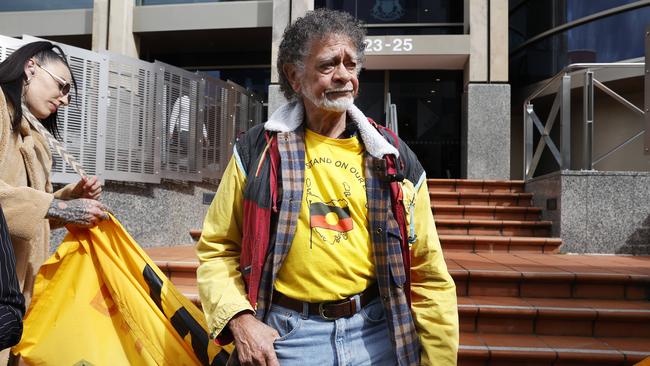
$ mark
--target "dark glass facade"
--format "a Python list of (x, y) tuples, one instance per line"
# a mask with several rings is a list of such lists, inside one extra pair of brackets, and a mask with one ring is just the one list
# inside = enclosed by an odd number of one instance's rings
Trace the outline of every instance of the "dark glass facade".
[(315, 0), (315, 8), (327, 8), (345, 11), (351, 14), (368, 25), (368, 35), (406, 35), (429, 34), (463, 34), (463, 1), (453, 0), (419, 0), (415, 1), (405, 0)]
[(460, 134), (462, 79), (462, 71), (410, 70), (363, 70), (360, 76), (360, 92), (356, 102), (357, 106), (369, 117), (380, 123), (385, 121), (385, 111), (384, 96), (386, 91), (390, 92), (392, 103), (396, 105), (397, 110), (399, 135), (418, 156), (429, 178), (460, 178)]
[(516, 85), (525, 85), (549, 78), (557, 73), (569, 64), (583, 62), (613, 62), (641, 57), (645, 54), (644, 36), (650, 14), (650, 6), (646, 6), (591, 21), (548, 36), (522, 47), (525, 42), (542, 33), (562, 25), (605, 10), (635, 2), (627, 0), (559, 0), (557, 1), (520, 1), (511, 3), (510, 24), (510, 81)]
[(229, 80), (253, 92), (261, 99), (265, 102), (268, 100), (268, 88), (270, 84), (270, 79), (271, 75), (270, 68), (245, 68), (240, 69), (236, 68), (228, 68), (230, 69), (212, 70), (208, 71), (202, 70), (209, 75), (222, 80)]
[(136, 0), (136, 5), (165, 5), (172, 4), (195, 3), (203, 3), (213, 2), (236, 1), (247, 1), (245, 0)]
[(547, 0), (543, 1), (535, 0), (511, 1), (510, 6), (510, 10), (511, 50), (518, 46), (525, 41), (548, 30), (596, 13), (620, 6), (636, 2), (637, 0)]
[(270, 68), (227, 68), (229, 69), (213, 70), (200, 70), (211, 76), (225, 81), (229, 80), (247, 89), (255, 94), (255, 98), (261, 100), (264, 104), (262, 116), (262, 120), (266, 120), (268, 117), (268, 108), (267, 104), (268, 100), (268, 89), (270, 82)]
[(91, 8), (93, 7), (93, 0), (46, 0), (48, 1), (40, 0), (2, 0), (0, 3), (0, 11), (23, 11), (46, 10), (78, 9)]

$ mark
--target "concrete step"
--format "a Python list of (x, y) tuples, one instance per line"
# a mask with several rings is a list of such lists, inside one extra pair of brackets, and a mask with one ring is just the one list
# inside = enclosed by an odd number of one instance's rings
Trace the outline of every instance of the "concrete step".
[(428, 187), (430, 192), (524, 192), (524, 181), (496, 180), (479, 180), (457, 179), (428, 179), (427, 181)]
[(528, 253), (467, 253), (449, 251), (445, 255), (448, 268), (456, 283), (458, 296), (482, 296), (540, 298), (614, 299), (623, 300), (650, 300), (650, 257), (548, 254)]
[[(602, 299), (639, 301), (650, 300), (650, 257), (579, 255), (524, 253), (471, 253), (450, 251), (444, 255), (450, 273), (456, 282), (458, 296), (487, 296), (496, 297)], [(175, 284), (186, 286), (195, 285), (198, 262), (193, 256), (193, 247), (184, 247), (187, 255), (179, 260), (170, 260), (157, 254), (165, 251), (165, 248), (151, 248), (147, 250), (158, 265)]]
[(511, 334), (524, 334), (595, 337), (628, 337), (647, 338), (650, 346), (650, 301), (575, 299), (531, 298), (475, 296), (462, 296), (458, 298), (461, 331), (466, 332)]
[(429, 193), (432, 205), (461, 205), (484, 206), (507, 206), (532, 207), (532, 193), (515, 193), (493, 192), (451, 192), (435, 191)]
[(505, 236), (548, 237), (550, 233), (552, 222), (548, 221), (528, 221), (506, 220), (461, 219), (439, 219), (435, 221), (438, 235), (471, 235), (494, 236)]
[(495, 220), (518, 220), (522, 221), (539, 220), (541, 216), (542, 209), (538, 207), (497, 206), (485, 206), (432, 204), (432, 211), (436, 220), (443, 219), (472, 219)]
[[(650, 257), (540, 254), (532, 253), (470, 253), (447, 251), (445, 255), (448, 268), (457, 285), (461, 331), (461, 344), (459, 352), (459, 365), (631, 365), (650, 355)], [(198, 265), (193, 246), (167, 248), (150, 248), (146, 250), (182, 293), (200, 306), (197, 294), (195, 274)]]
[(647, 339), (633, 338), (598, 337), (554, 336), (519, 335), (461, 332), (460, 337), (460, 344), (458, 358), (458, 366), (476, 366), (480, 365), (497, 366), (505, 365), (512, 366), (539, 366), (580, 365), (588, 366), (595, 365), (634, 365), (650, 355)]
[[(540, 335), (555, 336), (608, 337), (630, 337), (646, 339), (650, 346), (650, 302), (639, 300), (634, 301), (618, 300), (522, 298), (479, 296), (458, 296), (458, 307), (461, 332), (475, 333)], [(201, 306), (196, 285), (176, 285), (178, 290), (200, 308)]]
[(442, 247), (445, 253), (452, 252), (473, 252), (482, 253), (505, 252), (521, 252), (544, 253), (557, 253), (563, 241), (559, 238), (539, 237), (509, 236), (479, 235), (447, 235), (441, 234), (439, 236)]
[[(631, 365), (650, 356), (650, 257), (595, 255), (555, 255), (562, 242), (560, 238), (550, 238), (550, 221), (540, 221), (542, 209), (532, 206), (532, 194), (524, 192), (523, 181), (428, 180), (432, 209), (448, 267), (457, 287), (461, 328), (461, 341), (458, 364), (462, 366), (483, 365)], [(196, 269), (198, 265), (193, 246), (146, 249), (183, 294), (200, 306), (196, 286)], [(191, 234), (196, 240), (200, 235), (200, 230), (193, 230)]]

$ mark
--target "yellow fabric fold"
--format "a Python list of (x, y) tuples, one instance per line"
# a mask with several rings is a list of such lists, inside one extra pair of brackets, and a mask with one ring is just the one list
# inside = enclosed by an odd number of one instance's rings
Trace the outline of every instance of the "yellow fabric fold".
[(24, 321), (24, 332), (20, 343), (11, 350), (20, 355), (25, 363), (32, 365), (224, 365), (231, 350), (222, 349), (209, 339), (205, 319), (201, 311), (179, 292), (112, 215), (108, 220), (91, 229), (71, 229), (54, 255), (49, 258), (40, 269), (34, 287), (34, 296)]

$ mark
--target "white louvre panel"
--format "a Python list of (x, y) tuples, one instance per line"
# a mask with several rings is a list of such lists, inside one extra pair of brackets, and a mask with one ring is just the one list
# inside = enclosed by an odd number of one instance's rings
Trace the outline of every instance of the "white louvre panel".
[(228, 81), (230, 88), (234, 95), (235, 100), (234, 109), (234, 115), (235, 137), (241, 133), (246, 131), (253, 126), (253, 121), (249, 115), (249, 103), (253, 102), (252, 93), (248, 91), (244, 88), (230, 81)]
[(229, 87), (224, 81), (206, 76), (205, 78), (204, 117), (207, 134), (207, 139), (204, 139), (202, 152), (203, 168), (203, 178), (213, 180), (221, 177), (232, 151), (232, 143), (233, 139), (232, 122), (229, 127), (228, 121), (232, 121), (229, 110)]
[(4, 61), (9, 55), (26, 43), (21, 40), (9, 37), (4, 36), (0, 36), (0, 62)]
[[(252, 94), (236, 84), (215, 79), (201, 73), (194, 73), (159, 62), (151, 63), (106, 52), (99, 53), (59, 44), (66, 54), (78, 88), (72, 91), (73, 101), (69, 107), (60, 109), (58, 123), (61, 140), (91, 175), (97, 175), (101, 181), (107, 179), (123, 181), (158, 183), (162, 178), (186, 181), (216, 180), (221, 176), (231, 154), (235, 137), (261, 121), (262, 105)], [(53, 182), (62, 183), (78, 181), (77, 174), (54, 153)], [(25, 43), (43, 40), (25, 35), (22, 40), (0, 36), (0, 61), (4, 59)]]
[(258, 100), (252, 95), (251, 94), (252, 98), (249, 104), (249, 118), (251, 125), (248, 127), (252, 127), (255, 124), (262, 122), (263, 110), (263, 103)]
[(204, 116), (202, 108), (204, 90), (202, 76), (179, 68), (156, 61), (155, 65), (159, 74), (158, 81), (162, 84), (160, 109), (162, 125), (160, 149), (161, 153), (161, 178), (188, 181), (202, 181), (202, 166), (201, 141), (207, 132), (204, 126)]
[[(79, 48), (57, 43), (66, 54), (69, 66), (77, 84), (77, 88), (71, 91), (72, 100), (69, 106), (60, 110), (58, 114), (58, 127), (60, 134), (60, 139), (66, 146), (68, 150), (81, 164), (89, 175), (96, 175), (102, 182), (104, 178), (104, 159), (103, 134), (105, 130), (107, 79), (108, 66), (106, 57), (94, 52)], [(53, 154), (52, 181), (56, 183), (67, 183), (79, 181), (79, 176), (57, 154)], [(23, 35), (23, 41), (31, 42), (44, 40), (34, 37)]]
[(160, 124), (156, 116), (156, 67), (151, 63), (108, 52), (101, 52), (108, 60), (107, 127), (105, 138), (105, 179), (136, 182), (160, 183)]

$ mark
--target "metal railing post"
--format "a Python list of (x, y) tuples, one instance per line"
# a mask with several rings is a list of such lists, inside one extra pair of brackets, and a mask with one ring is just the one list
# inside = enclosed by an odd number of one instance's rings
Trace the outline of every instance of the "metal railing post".
[(583, 169), (588, 170), (593, 169), (593, 132), (594, 110), (594, 73), (589, 68), (584, 74), (583, 103), (583, 118), (584, 122), (583, 139), (583, 148), (584, 164)]
[[(533, 178), (537, 166), (546, 147), (550, 150), (561, 170), (571, 169), (572, 165), (571, 156), (571, 76), (579, 72), (584, 75), (583, 96), (583, 119), (582, 146), (576, 147), (581, 150), (583, 156), (580, 162), (575, 162), (574, 166), (578, 166), (583, 169), (592, 170), (602, 161), (631, 143), (645, 134), (644, 155), (650, 155), (650, 66), (646, 63), (579, 63), (569, 65), (538, 88), (526, 98), (523, 104), (524, 114), (524, 155), (523, 160), (524, 176), (525, 180)], [(603, 155), (596, 157), (594, 149), (595, 87), (644, 119), (642, 129)], [(609, 69), (633, 69), (640, 70), (645, 80), (645, 106), (643, 110), (606, 86), (596, 78), (598, 70)], [(555, 85), (557, 81), (561, 82), (546, 122), (543, 126), (533, 109), (531, 102), (537, 98), (548, 93), (548, 89)], [(550, 136), (558, 109), (560, 113), (560, 142), (559, 149)], [(533, 128), (537, 128), (541, 134), (540, 142), (533, 154), (532, 145)], [(647, 59), (650, 59), (650, 26), (646, 33), (646, 49)]]
[(533, 122), (531, 114), (533, 111), (533, 105), (529, 102), (524, 109), (524, 178), (527, 180), (533, 177), (530, 171), (533, 153)]
[(645, 132), (644, 142), (643, 147), (643, 153), (646, 155), (650, 155), (650, 26), (646, 28), (645, 37), (645, 71), (644, 75), (645, 83), (644, 93), (645, 97), (645, 109), (643, 112)]
[(197, 159), (197, 171), (205, 180), (207, 167), (203, 160), (204, 155), (204, 151), (207, 147), (205, 145), (207, 136), (204, 136), (204, 128), (207, 135), (207, 119), (206, 106), (207, 84), (204, 76), (197, 82), (198, 104), (198, 115), (197, 113), (198, 120), (195, 126), (195, 139), (198, 151), (195, 155)]
[(237, 128), (236, 125), (236, 115), (237, 93), (232, 85), (227, 85), (226, 87), (228, 91), (228, 97), (226, 109), (227, 111), (227, 118), (226, 129), (227, 143), (226, 148), (228, 153), (232, 152), (235, 143), (236, 133)]
[(561, 89), (562, 97), (561, 101), (560, 114), (561, 134), (560, 141), (561, 161), (560, 168), (563, 170), (571, 168), (571, 92), (571, 75), (565, 74), (562, 78)]
[(399, 130), (398, 123), (396, 105), (391, 103), (390, 107), (391, 121), (392, 125), (391, 128), (396, 135), (399, 136)]

